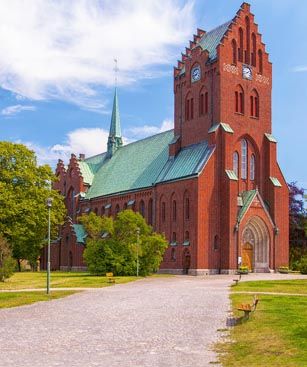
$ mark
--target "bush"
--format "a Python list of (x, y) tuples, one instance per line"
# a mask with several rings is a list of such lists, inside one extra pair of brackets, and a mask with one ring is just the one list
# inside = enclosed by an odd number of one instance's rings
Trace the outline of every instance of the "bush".
[(307, 257), (303, 257), (305, 258), (302, 258), (300, 265), (300, 272), (303, 274), (307, 274)]
[(8, 242), (2, 237), (0, 237), (0, 281), (3, 282), (11, 276), (13, 275), (16, 266), (16, 262), (15, 261), (11, 256), (11, 251), (9, 247)]

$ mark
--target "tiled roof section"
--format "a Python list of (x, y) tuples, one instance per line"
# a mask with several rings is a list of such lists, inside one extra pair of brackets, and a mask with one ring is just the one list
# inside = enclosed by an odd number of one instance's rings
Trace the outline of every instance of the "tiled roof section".
[(172, 130), (120, 147), (114, 154), (111, 159), (107, 159), (102, 155), (100, 161), (98, 156), (94, 161), (96, 167), (99, 166), (93, 180), (93, 183), (86, 196), (86, 199), (127, 191), (148, 187), (152, 186), (168, 159), (168, 146), (173, 138), (173, 130)]
[(238, 218), (237, 219), (239, 223), (243, 218), (246, 212), (253, 201), (257, 193), (257, 190), (249, 190), (251, 191), (246, 191), (241, 194), (243, 205), (240, 209), (238, 214)]
[(208, 146), (207, 142), (204, 142), (197, 144), (186, 147), (180, 150), (176, 157), (170, 157), (158, 177), (156, 183), (174, 180), (181, 178), (197, 175), (201, 170), (204, 166), (210, 156), (213, 148)]
[(175, 157), (169, 157), (169, 144), (174, 140), (173, 129), (130, 144), (120, 147), (115, 153), (111, 159), (106, 159), (104, 155), (93, 157), (86, 160), (86, 163), (93, 166), (95, 170), (94, 177), (92, 181), (92, 185), (86, 194), (85, 199), (90, 199), (101, 196), (130, 191), (151, 187), (155, 184), (197, 175), (202, 169), (213, 151), (213, 147), (209, 147), (206, 141), (204, 142), (183, 148)]
[(277, 141), (275, 137), (271, 134), (267, 133), (265, 133), (265, 135), (270, 142), (272, 142), (277, 143)]
[(78, 161), (79, 168), (82, 176), (83, 178), (84, 183), (91, 185), (94, 175), (92, 170), (91, 169), (91, 168), (86, 162), (82, 161)]
[(85, 240), (87, 236), (87, 233), (86, 233), (84, 228), (83, 225), (79, 224), (73, 224), (73, 229), (77, 238), (77, 242), (80, 243), (85, 244)]
[(275, 187), (282, 187), (282, 185), (279, 180), (275, 177), (270, 177), (271, 182), (272, 182)]
[(217, 58), (217, 51), (216, 49), (229, 27), (232, 22), (232, 20), (231, 20), (204, 34), (203, 36), (198, 43), (202, 48), (203, 49), (208, 51), (209, 53), (209, 60), (211, 61)]

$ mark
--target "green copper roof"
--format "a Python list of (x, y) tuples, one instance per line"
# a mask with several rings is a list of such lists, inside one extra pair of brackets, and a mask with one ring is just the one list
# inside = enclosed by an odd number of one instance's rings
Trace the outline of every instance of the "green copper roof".
[(85, 183), (91, 185), (94, 176), (92, 171), (89, 165), (83, 161), (78, 161), (78, 165), (82, 175), (84, 182)]
[(277, 141), (275, 137), (271, 134), (267, 133), (265, 133), (265, 135), (270, 142), (272, 142), (277, 143)]
[(202, 48), (203, 49), (208, 51), (209, 53), (209, 60), (212, 60), (216, 59), (217, 55), (217, 51), (216, 49), (229, 27), (232, 22), (232, 20), (231, 20), (204, 34), (198, 43)]
[(109, 135), (115, 137), (121, 137), (120, 115), (119, 110), (119, 105), (118, 101), (117, 88), (115, 88), (115, 92), (114, 96), (112, 113), (111, 122), (110, 128)]
[(80, 243), (85, 244), (85, 240), (87, 236), (87, 233), (86, 233), (84, 228), (83, 225), (79, 224), (73, 224), (73, 229), (77, 238), (77, 242)]
[(240, 222), (243, 218), (246, 212), (253, 201), (257, 193), (257, 190), (249, 190), (251, 191), (246, 191), (241, 194), (243, 205), (240, 209), (238, 215), (238, 222)]
[(282, 187), (282, 185), (279, 180), (275, 177), (270, 177), (271, 182), (272, 182), (275, 187)]
[(224, 131), (230, 133), (234, 133), (233, 129), (231, 128), (229, 124), (221, 122), (219, 123), (217, 123), (210, 127), (210, 130), (209, 128), (208, 133), (211, 133), (217, 131), (218, 128), (221, 127), (222, 127)]
[(229, 179), (232, 180), (238, 181), (238, 178), (236, 174), (233, 170), (225, 170), (226, 173)]
[(207, 142), (200, 143), (183, 148), (175, 157), (169, 157), (169, 145), (173, 139), (173, 129), (150, 137), (118, 148), (110, 160), (107, 158), (105, 153), (97, 156), (86, 159), (84, 163), (89, 164), (93, 173), (92, 185), (86, 194), (85, 199), (91, 199), (96, 197), (108, 195), (150, 187), (158, 183), (179, 179), (190, 176), (197, 175), (201, 170), (209, 158), (213, 148), (208, 146)]

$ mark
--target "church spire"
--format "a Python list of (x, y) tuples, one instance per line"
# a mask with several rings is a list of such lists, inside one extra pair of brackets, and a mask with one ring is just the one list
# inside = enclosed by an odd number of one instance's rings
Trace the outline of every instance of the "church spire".
[(117, 88), (115, 88), (112, 113), (111, 122), (108, 140), (107, 155), (110, 159), (111, 158), (117, 149), (123, 144), (122, 140), (121, 131), (120, 121), (119, 106), (118, 101)]

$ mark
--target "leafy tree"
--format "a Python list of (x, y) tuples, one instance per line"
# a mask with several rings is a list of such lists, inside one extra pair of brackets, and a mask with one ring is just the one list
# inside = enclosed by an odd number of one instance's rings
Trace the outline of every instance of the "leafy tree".
[(46, 201), (48, 197), (53, 197), (53, 202), (51, 212), (51, 221), (52, 235), (56, 237), (58, 229), (58, 225), (63, 223), (65, 212), (65, 208), (62, 197), (56, 190), (50, 190), (50, 183), (56, 179), (49, 165), (38, 166), (34, 152), (30, 150), (24, 145), (7, 142), (0, 142), (0, 232), (8, 241), (11, 247), (13, 256), (17, 261), (20, 269), (20, 260), (24, 259), (28, 260), (32, 265), (35, 264), (45, 240), (47, 236), (48, 220), (48, 212), (46, 208)]
[(16, 263), (12, 257), (11, 256), (11, 251), (8, 243), (1, 235), (0, 237), (0, 281), (3, 282), (12, 275), (13, 275), (15, 268)]
[(299, 270), (299, 264), (302, 256), (307, 255), (307, 238), (306, 234), (307, 230), (307, 214), (306, 210), (304, 206), (304, 190), (298, 187), (296, 182), (292, 182), (288, 184), (289, 188), (289, 229), (290, 251), (290, 263), (293, 270)]
[(84, 252), (84, 257), (90, 272), (97, 274), (104, 274), (109, 271), (119, 275), (136, 275), (137, 257), (139, 260), (139, 275), (146, 275), (155, 271), (159, 268), (164, 252), (168, 245), (166, 239), (161, 235), (154, 232), (141, 215), (130, 210), (126, 210), (119, 213), (115, 219), (104, 217), (98, 217), (93, 213), (86, 216), (82, 216), (79, 221), (83, 223), (88, 234), (87, 246)]

